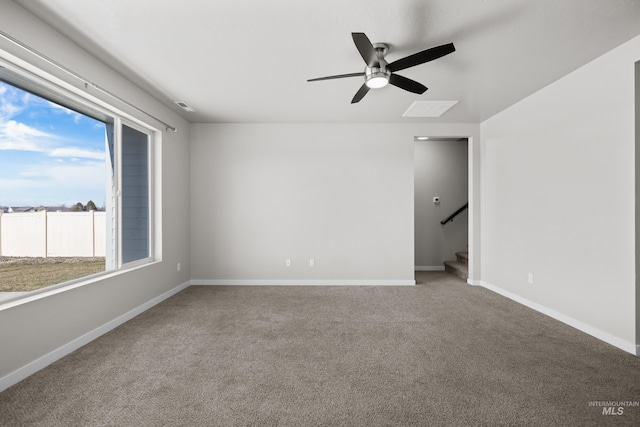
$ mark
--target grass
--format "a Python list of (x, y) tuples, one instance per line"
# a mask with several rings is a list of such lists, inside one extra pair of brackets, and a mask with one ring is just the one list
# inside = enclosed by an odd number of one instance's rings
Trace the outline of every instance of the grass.
[(19, 257), (0, 257), (0, 292), (27, 292), (100, 272), (105, 271), (105, 258), (57, 258)]

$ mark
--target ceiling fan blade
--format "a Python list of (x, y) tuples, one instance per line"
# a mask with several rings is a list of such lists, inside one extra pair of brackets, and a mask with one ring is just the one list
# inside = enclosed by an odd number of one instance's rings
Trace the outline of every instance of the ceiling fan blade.
[(377, 56), (374, 49), (372, 44), (368, 38), (364, 33), (352, 33), (352, 37), (355, 44), (358, 50), (365, 62), (369, 67), (373, 67), (378, 61)]
[(355, 103), (359, 102), (368, 92), (369, 91), (369, 87), (365, 84), (363, 84), (353, 98), (351, 102), (352, 104)]
[(309, 79), (306, 81), (309, 82), (325, 80), (335, 79), (353, 77), (360, 77), (364, 76), (364, 72), (360, 72), (358, 73), (353, 73), (337, 75), (330, 76), (317, 78)]
[(401, 70), (425, 63), (442, 57), (456, 51), (453, 43), (447, 44), (431, 48), (400, 59), (388, 64), (387, 68), (393, 72)]
[(395, 86), (410, 92), (420, 94), (424, 93), (428, 88), (421, 84), (415, 81), (399, 75), (395, 74), (391, 74), (389, 79), (389, 83)]

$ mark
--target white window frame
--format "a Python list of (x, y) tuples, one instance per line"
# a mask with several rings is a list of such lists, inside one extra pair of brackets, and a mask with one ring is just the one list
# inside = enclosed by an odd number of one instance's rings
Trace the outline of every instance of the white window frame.
[[(148, 122), (140, 119), (87, 92), (87, 85), (83, 90), (5, 51), (0, 49), (0, 66), (30, 81), (35, 85), (69, 100), (70, 106), (61, 101), (61, 105), (71, 108), (80, 106), (109, 118), (113, 122), (114, 140), (114, 186), (116, 190), (116, 198), (117, 213), (115, 221), (116, 236), (117, 240), (115, 262), (112, 266), (106, 266), (106, 271), (31, 291), (17, 298), (0, 301), (0, 310), (43, 296), (57, 293), (63, 290), (85, 285), (128, 270), (161, 261), (161, 225), (156, 221), (160, 218), (159, 189), (160, 152), (162, 140), (162, 131)], [(121, 201), (122, 189), (121, 161), (122, 125), (125, 125), (148, 135), (148, 192), (149, 198), (148, 229), (148, 257), (126, 263), (122, 263), (122, 205)], [(21, 89), (20, 84), (10, 83)]]
[(123, 196), (122, 162), (116, 162), (115, 166), (115, 184), (116, 192), (115, 196), (117, 200), (116, 204), (118, 212), (116, 217), (117, 247), (116, 251), (117, 255), (116, 260), (119, 269), (133, 267), (153, 262), (154, 258), (154, 211), (153, 207), (155, 206), (154, 175), (154, 133), (147, 128), (136, 124), (129, 120), (119, 117), (114, 120), (115, 146), (115, 156), (121, 160), (123, 139), (122, 136), (122, 126), (127, 126), (148, 136), (147, 164), (148, 202), (149, 208), (147, 230), (148, 240), (147, 257), (125, 263), (123, 261), (123, 227), (121, 226), (123, 215)]

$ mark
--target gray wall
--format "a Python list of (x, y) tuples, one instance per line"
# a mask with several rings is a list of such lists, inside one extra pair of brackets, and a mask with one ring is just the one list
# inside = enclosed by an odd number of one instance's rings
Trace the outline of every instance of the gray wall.
[[(160, 165), (154, 178), (161, 191), (155, 202), (158, 206), (156, 219), (164, 244), (158, 248), (161, 262), (112, 275), (81, 287), (69, 288), (57, 294), (11, 306), (3, 305), (0, 309), (0, 380), (33, 362), (37, 364), (62, 347), (78, 340), (132, 310), (188, 281), (190, 277), (189, 215), (190, 203), (189, 170), (189, 127), (186, 122), (95, 58), (12, 2), (2, 1), (0, 5), (0, 28), (25, 43), (79, 73), (90, 78), (104, 87), (120, 95), (141, 108), (176, 125), (180, 131), (176, 133), (163, 133), (163, 142), (157, 154)], [(1, 38), (0, 48), (28, 61), (36, 64), (67, 80), (76, 87), (83, 87), (76, 81), (70, 80), (64, 73), (55, 70)], [(182, 271), (177, 272), (176, 263), (182, 262)]]
[[(415, 176), (414, 192), (415, 196), (415, 264), (417, 269), (427, 269), (442, 268), (445, 260), (455, 259), (455, 252), (467, 250), (468, 236), (468, 209), (458, 215), (453, 222), (441, 226), (440, 222), (468, 201), (468, 145), (466, 140), (431, 140), (415, 142), (415, 154), (414, 158)], [(433, 204), (433, 196), (440, 196), (440, 204)]]
[[(634, 64), (640, 57), (640, 37), (637, 37), (500, 113), (481, 125), (482, 140), (481, 149), (482, 168), (481, 183), (482, 205), (482, 282), (493, 287), (613, 344), (631, 351), (636, 351), (636, 243), (635, 239), (636, 197)], [(534, 283), (528, 283), (528, 273), (534, 274)]]
[[(414, 172), (414, 136), (429, 133), (444, 135), (473, 135), (477, 127), (465, 125), (429, 125), (356, 124), (342, 125), (320, 124), (197, 124), (192, 126), (192, 280), (313, 280), (332, 281), (343, 280), (397, 281), (414, 282)], [(309, 258), (315, 259), (316, 267), (308, 267)], [(292, 267), (285, 267), (285, 259), (292, 259)]]

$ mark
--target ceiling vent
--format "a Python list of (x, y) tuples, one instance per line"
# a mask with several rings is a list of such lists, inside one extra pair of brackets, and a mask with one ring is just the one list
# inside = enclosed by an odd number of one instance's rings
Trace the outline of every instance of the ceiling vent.
[(184, 102), (180, 101), (174, 101), (174, 103), (184, 110), (187, 111), (191, 112), (195, 112), (195, 109), (194, 109)]
[(440, 117), (451, 108), (456, 105), (459, 101), (416, 101), (404, 112), (403, 117)]

